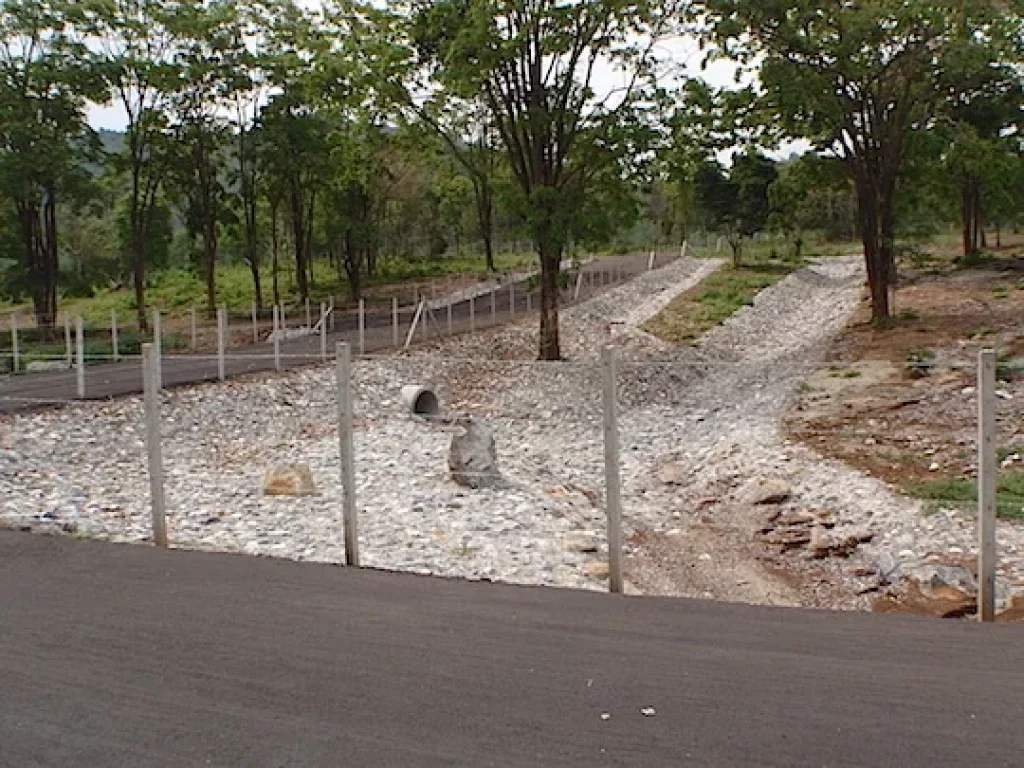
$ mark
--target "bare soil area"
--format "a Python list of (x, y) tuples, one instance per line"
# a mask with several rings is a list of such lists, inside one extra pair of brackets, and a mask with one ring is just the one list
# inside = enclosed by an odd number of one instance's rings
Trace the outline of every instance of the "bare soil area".
[(1020, 471), (1024, 457), (1012, 458), (1024, 442), (1024, 263), (1013, 250), (985, 269), (945, 269), (935, 274), (910, 273), (897, 296), (899, 315), (892, 329), (877, 329), (870, 323), (870, 307), (864, 302), (850, 326), (838, 336), (823, 367), (807, 380), (786, 422), (788, 434), (820, 452), (909, 491), (941, 500), (942, 484), (972, 479), (976, 472), (976, 362), (979, 349), (991, 347), (999, 353), (997, 440), (1006, 474)]

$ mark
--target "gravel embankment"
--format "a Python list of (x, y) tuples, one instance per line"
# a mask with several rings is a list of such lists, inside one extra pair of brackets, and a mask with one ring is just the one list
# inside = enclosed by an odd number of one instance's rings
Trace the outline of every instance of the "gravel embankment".
[[(568, 363), (534, 363), (535, 316), (493, 331), (451, 339), (401, 356), (360, 361), (355, 365), (357, 485), (362, 555), (366, 565), (454, 576), (548, 585), (604, 587), (590, 575), (604, 557), (600, 347), (610, 339), (620, 348), (622, 474), (627, 534), (638, 529), (668, 531), (711, 499), (719, 527), (744, 527), (728, 512), (753, 477), (780, 477), (794, 487), (789, 509), (832, 509), (838, 517), (837, 533), (868, 528), (876, 535), (848, 564), (877, 560), (886, 552), (910, 560), (966, 537), (963, 527), (940, 516), (923, 523), (919, 504), (896, 496), (881, 483), (783, 439), (780, 423), (799, 384), (819, 362), (831, 338), (847, 321), (861, 297), (862, 271), (858, 259), (830, 260), (795, 274), (763, 292), (753, 305), (707, 335), (699, 348), (672, 350), (637, 329), (647, 318), (719, 266), (719, 262), (686, 259), (642, 276), (562, 314), (562, 340)], [(333, 367), (324, 367), (164, 393), (163, 430), (170, 531), (173, 545), (336, 562), (343, 560)], [(0, 519), (8, 524), (58, 528), (125, 541), (143, 541), (149, 534), (148, 481), (145, 467), (141, 397), (104, 404), (78, 404), (59, 411), (17, 416), (0, 423)], [(417, 421), (403, 414), (398, 391), (407, 383), (434, 383), (452, 411), (483, 417), (495, 433), (506, 486), (488, 490), (463, 490), (447, 478), (448, 426)], [(287, 462), (308, 462), (322, 495), (309, 498), (263, 497), (260, 484), (267, 468)], [(668, 485), (655, 476), (668, 463), (675, 465), (679, 481)]]

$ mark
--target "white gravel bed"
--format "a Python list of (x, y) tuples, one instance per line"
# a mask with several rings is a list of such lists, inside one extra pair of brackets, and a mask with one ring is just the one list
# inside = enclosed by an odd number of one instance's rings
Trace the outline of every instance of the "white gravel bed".
[[(548, 431), (566, 422), (549, 410), (506, 409), (487, 421), (495, 433), (505, 484), (498, 489), (462, 489), (446, 477), (450, 427), (404, 415), (398, 397), (402, 384), (429, 381), (450, 393), (445, 377), (458, 378), (466, 363), (444, 362), (428, 350), (425, 354), (357, 362), (355, 367), (357, 486), (362, 561), (365, 565), (444, 575), (537, 584), (599, 587), (583, 574), (586, 563), (603, 559), (603, 510), (600, 503), (603, 475), (599, 391), (594, 389), (584, 415), (571, 414), (575, 471), (567, 471), (562, 456), (549, 442)], [(344, 560), (333, 367), (328, 366), (164, 392), (162, 429), (169, 532), (172, 545), (332, 562)], [(151, 531), (141, 397), (106, 403), (74, 404), (62, 410), (14, 416), (0, 423), (0, 517), (4, 523), (124, 541), (146, 541)], [(262, 480), (267, 468), (293, 462), (308, 463), (322, 495), (304, 498), (262, 496)], [(665, 269), (658, 292), (684, 290), (709, 269), (705, 262)], [(533, 329), (524, 325), (495, 333), (529, 334)], [(520, 385), (513, 369), (508, 384)], [(629, 291), (652, 291), (639, 283)]]
[[(752, 477), (781, 476), (794, 485), (793, 506), (835, 509), (841, 530), (868, 527), (877, 535), (861, 556), (915, 558), (956, 547), (971, 551), (971, 528), (956, 516), (922, 517), (920, 504), (895, 495), (883, 484), (784, 440), (780, 423), (799, 384), (819, 362), (831, 338), (845, 324), (863, 293), (859, 259), (830, 260), (786, 278), (705, 338), (699, 348), (670, 350), (637, 327), (722, 262), (684, 259), (644, 275), (563, 313), (561, 329), (566, 363), (535, 363), (536, 321), (534, 316), (492, 331), (450, 339), (400, 356), (355, 363), (357, 488), (362, 561), (365, 565), (441, 575), (547, 585), (604, 588), (587, 570), (605, 557), (599, 348), (610, 339), (620, 347), (621, 444), (626, 533), (641, 527), (668, 530), (681, 516), (694, 514), (699, 499), (735, 500)], [(333, 367), (321, 367), (164, 393), (163, 427), (170, 538), (178, 546), (333, 562), (344, 561)], [(141, 397), (104, 404), (77, 404), (59, 411), (17, 416), (0, 421), (0, 521), (125, 541), (146, 541), (150, 528)], [(398, 397), (402, 384), (434, 383), (451, 409), (483, 418), (495, 433), (505, 486), (486, 490), (462, 489), (446, 477), (449, 427), (404, 415)], [(308, 462), (322, 495), (306, 498), (264, 497), (260, 485), (267, 468), (289, 462)], [(667, 461), (680, 464), (687, 481), (668, 487), (653, 476)], [(1024, 548), (1020, 527), (1000, 524), (999, 536), (1010, 547)]]

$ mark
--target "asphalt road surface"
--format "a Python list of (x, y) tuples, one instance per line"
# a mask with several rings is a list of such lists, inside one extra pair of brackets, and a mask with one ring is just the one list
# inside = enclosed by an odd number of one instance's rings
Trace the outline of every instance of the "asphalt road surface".
[[(502, 325), (537, 309), (537, 295), (528, 298), (525, 284), (521, 282), (504, 285), (490, 294), (452, 303), (450, 315), (447, 308), (434, 309), (418, 324), (414, 342), (420, 342)], [(0, 377), (0, 414), (50, 407), (78, 399), (77, 370), (68, 370)], [(564, 306), (583, 301), (646, 270), (649, 263), (647, 254), (632, 254), (596, 260), (585, 265), (578, 296), (573, 285), (566, 289), (562, 298)], [(141, 392), (143, 384), (141, 361), (136, 357), (119, 363), (87, 364), (85, 368), (85, 399), (103, 399)], [(220, 374), (215, 352), (198, 355), (178, 352), (165, 354), (162, 363), (163, 387), (168, 388), (216, 380)], [(404, 344), (415, 314), (415, 306), (401, 309), (398, 325), (398, 346), (391, 309), (367, 312), (364, 322), (363, 351), (369, 353), (391, 349)], [(229, 347), (226, 352), (225, 373), (227, 378), (274, 370), (276, 366), (272, 344), (251, 344), (251, 326), (244, 326), (231, 336), (245, 338), (248, 343)], [(280, 346), (281, 367), (285, 369), (323, 362), (319, 335), (283, 341)], [(351, 313), (339, 314), (326, 340), (327, 353), (333, 359), (336, 343), (348, 342), (355, 353), (359, 351), (358, 315)], [(656, 266), (664, 266), (672, 261), (673, 256), (662, 254)]]
[(463, 582), (230, 555), (158, 550), (0, 531), (0, 766), (581, 766), (967, 766), (987, 767), (1024, 765), (1024, 639), (1019, 628), (856, 614), (838, 614)]

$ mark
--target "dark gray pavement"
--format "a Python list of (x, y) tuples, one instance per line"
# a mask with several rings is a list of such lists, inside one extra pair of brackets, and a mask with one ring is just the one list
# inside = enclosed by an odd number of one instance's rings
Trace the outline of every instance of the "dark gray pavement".
[(105, 544), (0, 531), (0, 766), (31, 766), (714, 766), (1018, 766), (1024, 764), (1024, 637), (1019, 628), (856, 614), (838, 614), (460, 582), (245, 557)]
[[(44, 408), (77, 399), (77, 371), (69, 370), (0, 377), (0, 414)], [(489, 294), (475, 298), (471, 307), (469, 300), (452, 303), (451, 333), (457, 334), (499, 326), (536, 310), (537, 295), (533, 296), (528, 311), (526, 286), (521, 282), (504, 285), (494, 292), (494, 308)], [(86, 365), (85, 400), (105, 399), (141, 392), (143, 386), (141, 359), (136, 357), (123, 362)], [(648, 269), (648, 256), (643, 253), (597, 259), (583, 266), (584, 279), (577, 301), (583, 301)], [(162, 365), (163, 385), (169, 388), (216, 380), (219, 366), (214, 352), (195, 355), (177, 352), (165, 354)], [(274, 370), (273, 346), (268, 343), (252, 344), (229, 347), (226, 353), (225, 373), (228, 378)], [(391, 309), (367, 312), (364, 330), (364, 352), (371, 353), (395, 348)], [(281, 342), (281, 368), (292, 368), (321, 362), (320, 339), (316, 336)], [(332, 332), (328, 334), (328, 353), (333, 359), (335, 344), (346, 341), (358, 352), (358, 316), (352, 313), (338, 314)], [(447, 308), (433, 310), (421, 323), (414, 339), (416, 343), (433, 340), (449, 334)], [(415, 313), (415, 307), (403, 307), (399, 318), (400, 346), (404, 343)], [(563, 292), (563, 306), (572, 305), (577, 297), (572, 287)], [(665, 266), (673, 260), (673, 256), (661, 253), (656, 266)], [(251, 340), (249, 326), (245, 326), (244, 332), (231, 334)], [(471, 308), (475, 319), (470, 319)]]

